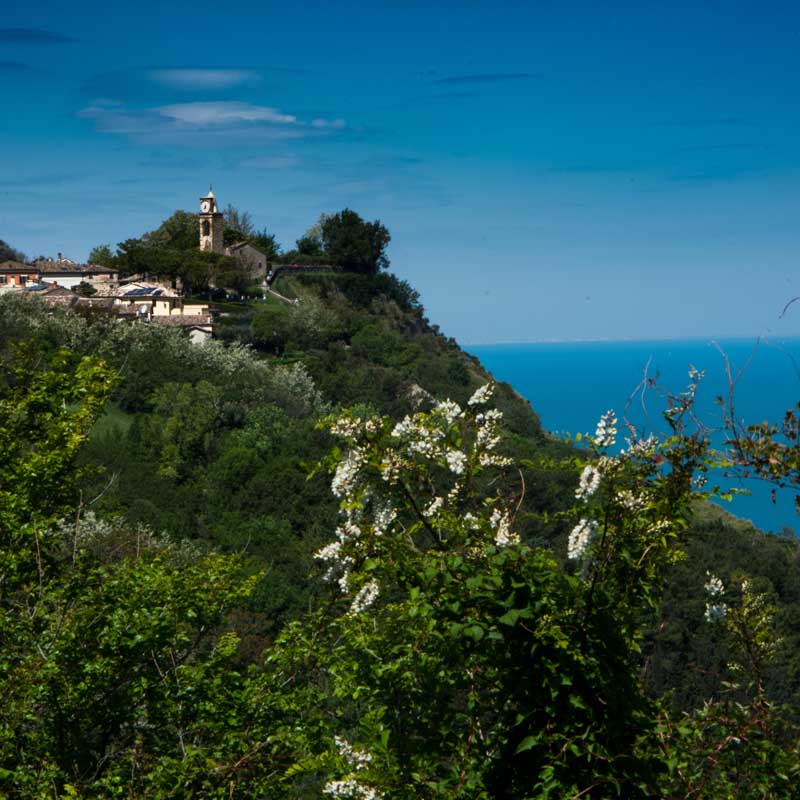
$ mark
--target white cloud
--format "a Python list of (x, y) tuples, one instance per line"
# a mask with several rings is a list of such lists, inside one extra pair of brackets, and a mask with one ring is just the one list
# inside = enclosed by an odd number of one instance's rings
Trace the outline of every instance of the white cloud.
[[(149, 108), (130, 109), (118, 104), (97, 101), (77, 113), (81, 117), (91, 120), (98, 131), (127, 136), (137, 141), (149, 143), (172, 143), (202, 147), (226, 145), (256, 145), (260, 143), (299, 138), (330, 135), (345, 125), (344, 121), (316, 119), (307, 122), (273, 107), (232, 101), (210, 101), (181, 103)], [(264, 168), (279, 168), (279, 164)]]
[(344, 127), (347, 125), (343, 119), (326, 120), (327, 119), (316, 118), (311, 121), (311, 126), (315, 128), (330, 128), (339, 129)]
[(159, 69), (148, 71), (147, 75), (153, 81), (171, 88), (189, 90), (218, 89), (225, 89), (246, 84), (257, 83), (260, 79), (257, 73), (249, 70), (227, 69)]
[(194, 102), (164, 106), (154, 109), (156, 113), (181, 123), (203, 126), (212, 125), (228, 125), (234, 123), (257, 123), (296, 124), (298, 119), (294, 116), (282, 113), (275, 108), (231, 101), (219, 102)]

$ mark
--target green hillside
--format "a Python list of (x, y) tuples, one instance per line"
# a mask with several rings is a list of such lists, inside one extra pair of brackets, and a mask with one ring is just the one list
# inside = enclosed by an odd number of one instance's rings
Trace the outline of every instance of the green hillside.
[[(286, 298), (221, 304), (215, 341), (196, 346), (176, 328), (124, 323), (99, 310), (52, 310), (19, 294), (0, 297), (5, 445), (9, 461), (0, 499), (3, 551), (0, 683), (8, 700), (0, 728), (0, 787), (10, 796), (101, 797), (519, 797), (790, 797), (798, 770), (791, 716), (778, 706), (800, 700), (796, 615), (800, 607), (800, 552), (796, 541), (770, 537), (693, 499), (690, 472), (702, 463), (701, 443), (677, 438), (651, 454), (614, 461), (601, 446), (560, 442), (543, 430), (533, 408), (507, 384), (481, 393), (493, 376), (427, 319), (416, 291), (392, 274), (383, 271), (282, 277), (274, 288)], [(591, 508), (603, 525), (592, 559), (567, 560), (579, 517)], [(707, 623), (709, 572), (731, 587), (727, 627)], [(323, 577), (332, 570), (319, 552), (347, 554), (335, 574), (347, 601)], [(599, 488), (575, 494), (586, 464), (597, 464)], [(356, 483), (343, 485), (351, 455)], [(335, 497), (329, 470), (345, 488)]]

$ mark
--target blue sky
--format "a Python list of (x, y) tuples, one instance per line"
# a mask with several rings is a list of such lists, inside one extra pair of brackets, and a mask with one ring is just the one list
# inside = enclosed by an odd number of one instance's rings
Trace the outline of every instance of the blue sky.
[(231, 201), (289, 246), (323, 213), (348, 206), (390, 228), (392, 269), (420, 290), (431, 319), (464, 343), (567, 339), (800, 334), (800, 303), (778, 318), (785, 303), (800, 292), (800, 10), (792, 3), (571, 3), (434, 1), (258, 3), (101, 2), (10, 4), (0, 19), (0, 94), (5, 112), (0, 129), (0, 236), (26, 252), (86, 257), (91, 246), (142, 234), (178, 207), (192, 210), (211, 182), (223, 205)]

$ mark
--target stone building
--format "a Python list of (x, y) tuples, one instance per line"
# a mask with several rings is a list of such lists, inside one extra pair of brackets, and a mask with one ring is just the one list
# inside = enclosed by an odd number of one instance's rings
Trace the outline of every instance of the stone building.
[(255, 283), (263, 281), (267, 273), (267, 256), (249, 241), (242, 241), (226, 247), (224, 241), (224, 219), (213, 192), (210, 188), (208, 194), (200, 199), (199, 226), (199, 246), (201, 250), (229, 256), (235, 258), (246, 271), (251, 281)]
[(263, 252), (247, 241), (243, 241), (230, 246), (225, 249), (225, 254), (234, 257), (247, 272), (252, 282), (260, 282), (266, 277), (267, 271), (267, 257)]

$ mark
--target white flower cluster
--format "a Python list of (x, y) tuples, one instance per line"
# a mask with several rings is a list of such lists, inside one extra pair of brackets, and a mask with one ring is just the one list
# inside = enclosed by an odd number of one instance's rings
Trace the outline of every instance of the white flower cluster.
[(468, 530), (477, 530), (479, 527), (479, 522), (476, 516), (470, 512), (468, 512), (462, 516), (463, 522), (467, 523)]
[(373, 532), (376, 536), (380, 536), (384, 534), (397, 516), (397, 511), (392, 507), (390, 503), (387, 503), (376, 510), (374, 514), (373, 527)]
[(722, 621), (726, 617), (727, 611), (727, 605), (721, 599), (725, 591), (723, 582), (716, 576), (707, 571), (708, 579), (704, 586), (706, 592), (710, 601), (706, 603), (705, 616), (706, 621), (710, 623), (714, 623)]
[(646, 458), (652, 456), (655, 452), (658, 446), (658, 440), (652, 433), (646, 438), (641, 438), (635, 439), (626, 437), (625, 440), (628, 447), (626, 453), (632, 458)]
[(495, 536), (495, 544), (502, 547), (519, 544), (520, 540), (518, 534), (511, 531), (510, 527), (511, 523), (509, 512), (502, 512), (498, 509), (494, 509), (490, 519), (490, 526), (496, 531)]
[(435, 497), (427, 507), (422, 512), (425, 517), (429, 519), (435, 517), (444, 505), (444, 501), (442, 497)]
[(617, 429), (617, 419), (613, 410), (610, 410), (601, 416), (597, 426), (594, 438), (595, 444), (599, 447), (610, 447), (614, 445), (616, 441)]
[(354, 777), (351, 777), (343, 780), (329, 781), (323, 788), (324, 793), (337, 800), (380, 800), (384, 796), (375, 789), (364, 784)]
[(443, 418), (447, 425), (451, 425), (463, 414), (461, 407), (453, 401), (447, 399), (447, 400), (437, 403), (434, 408), (432, 413)]
[(330, 428), (331, 433), (344, 439), (353, 444), (360, 440), (365, 434), (376, 434), (380, 428), (380, 424), (378, 420), (372, 419), (362, 419), (351, 417), (341, 417), (331, 423)]
[(331, 485), (332, 492), (338, 497), (342, 498), (349, 494), (358, 482), (359, 474), (360, 470), (364, 463), (365, 459), (364, 455), (359, 449), (353, 449), (347, 452), (335, 471)]
[(581, 519), (571, 532), (568, 538), (568, 547), (567, 554), (569, 559), (576, 560), (582, 557), (594, 538), (598, 530), (598, 524), (595, 520)]
[(503, 467), (508, 466), (512, 463), (511, 459), (492, 452), (501, 441), (500, 424), (503, 418), (502, 412), (497, 409), (491, 409), (485, 412), (478, 413), (475, 418), (477, 426), (476, 447), (479, 453), (478, 460), (480, 465), (485, 467), (492, 466)]
[(379, 594), (379, 586), (375, 580), (371, 580), (360, 588), (353, 600), (349, 613), (351, 615), (355, 615), (359, 614), (371, 606), (375, 601)]
[(328, 562), (328, 566), (323, 576), (323, 580), (330, 582), (336, 579), (342, 592), (347, 592), (349, 588), (349, 575), (353, 560), (350, 556), (342, 554), (343, 546), (354, 535), (360, 533), (359, 529), (351, 523), (346, 523), (343, 526), (339, 526), (336, 531), (337, 539), (317, 551), (313, 556), (319, 560)]
[(392, 431), (392, 436), (400, 439), (405, 440), (407, 451), (411, 454), (418, 454), (424, 457), (431, 458), (441, 457), (442, 453), (441, 441), (445, 438), (445, 430), (424, 423), (420, 420), (407, 416), (401, 422), (397, 423)]
[[(332, 492), (342, 500), (341, 507), (344, 520), (336, 529), (336, 539), (315, 554), (324, 564), (324, 580), (337, 583), (342, 593), (353, 593), (349, 614), (358, 614), (374, 603), (379, 593), (378, 583), (356, 573), (356, 565), (372, 555), (380, 537), (388, 535), (398, 523), (400, 507), (394, 508), (380, 486), (372, 486), (367, 468), (374, 450), (380, 454), (379, 476), (391, 487), (433, 463), (446, 469), (450, 477), (440, 495), (417, 497), (419, 513), (431, 526), (444, 526), (443, 511), (461, 509), (461, 500), (468, 487), (463, 479), (469, 466), (476, 461), (483, 465), (506, 466), (512, 460), (493, 452), (501, 440), (502, 413), (497, 409), (465, 410), (449, 399), (435, 405), (431, 412), (408, 415), (391, 429), (388, 447), (374, 436), (386, 430), (384, 420), (345, 416), (329, 421), (330, 430), (347, 442), (349, 448), (335, 468), (331, 483)], [(490, 542), (502, 547), (519, 544), (519, 535), (512, 531), (512, 516), (507, 510), (497, 509), (489, 520), (482, 515), (464, 518), (466, 530), (485, 531)], [(487, 385), (473, 395), (471, 406), (485, 403), (491, 395), (492, 385)], [(467, 443), (463, 448), (455, 441), (463, 437)]]
[(372, 757), (368, 752), (357, 750), (344, 738), (336, 736), (334, 739), (337, 748), (348, 764), (357, 770), (361, 770), (367, 767), (371, 761)]
[(514, 461), (509, 457), (502, 456), (496, 453), (486, 452), (482, 452), (479, 457), (479, 464), (484, 467), (488, 467), (492, 466), (499, 467), (505, 467), (510, 466)]
[(673, 524), (667, 519), (661, 519), (649, 524), (646, 529), (649, 534), (660, 534), (670, 530)]
[(474, 406), (486, 404), (492, 396), (494, 391), (495, 385), (492, 383), (487, 383), (477, 389), (468, 401), (468, 406)]
[(691, 364), (688, 373), (688, 377), (696, 389), (698, 383), (704, 378), (706, 374), (705, 370), (701, 371), (692, 365)]
[(596, 493), (600, 485), (601, 479), (601, 474), (599, 470), (591, 465), (586, 465), (581, 474), (578, 487), (575, 492), (576, 499), (581, 500), (587, 500)]
[(395, 453), (391, 452), (386, 455), (386, 460), (381, 463), (380, 470), (382, 479), (391, 485), (396, 484), (399, 479), (403, 463)]
[(465, 454), (459, 450), (451, 449), (446, 453), (445, 457), (450, 470), (457, 475), (463, 474), (466, 468), (467, 458)]
[(641, 493), (636, 493), (630, 490), (621, 490), (617, 495), (617, 499), (623, 507), (632, 512), (637, 512), (643, 510), (647, 504), (647, 499), (645, 495)]
[(342, 780), (329, 781), (323, 788), (324, 793), (337, 800), (380, 800), (384, 796), (375, 789), (363, 783), (359, 778), (359, 773), (368, 767), (372, 759), (371, 754), (365, 751), (357, 750), (343, 738), (336, 736), (335, 741), (338, 750), (353, 771)]

